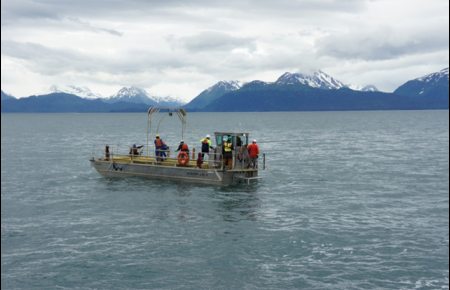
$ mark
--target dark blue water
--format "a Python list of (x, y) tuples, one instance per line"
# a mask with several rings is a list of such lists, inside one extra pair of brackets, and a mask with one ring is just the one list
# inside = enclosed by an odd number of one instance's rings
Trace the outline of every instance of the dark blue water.
[[(185, 141), (199, 149), (200, 138), (215, 131), (230, 130), (249, 131), (267, 154), (267, 170), (261, 173), (263, 180), (250, 186), (226, 187), (200, 186), (139, 179), (105, 179), (92, 169), (88, 161), (92, 152), (106, 144), (146, 143), (146, 114), (1, 114), (1, 285), (3, 289), (271, 289), (449, 289), (449, 138), (448, 111), (391, 111), (386, 112), (330, 112), (189, 114)], [(160, 129), (161, 136), (173, 147), (179, 143), (181, 129), (175, 118), (167, 117)]]

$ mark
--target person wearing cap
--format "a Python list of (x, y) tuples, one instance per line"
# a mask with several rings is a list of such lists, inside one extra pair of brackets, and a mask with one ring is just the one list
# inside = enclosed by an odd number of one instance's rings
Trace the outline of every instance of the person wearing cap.
[(164, 160), (166, 156), (166, 152), (164, 151), (168, 150), (168, 147), (160, 137), (159, 134), (157, 134), (154, 141), (155, 147), (155, 154), (157, 158), (158, 161)]
[(250, 162), (249, 167), (256, 168), (257, 166), (257, 160), (259, 156), (259, 147), (257, 144), (255, 139), (253, 139), (252, 143), (247, 146), (247, 149), (249, 154)]
[(187, 144), (183, 142), (185, 141), (183, 140), (181, 140), (179, 145), (177, 149), (176, 151), (175, 149), (175, 152), (182, 151), (189, 153), (189, 149)]
[(210, 135), (208, 134), (207, 133), (206, 137), (200, 140), (202, 146), (201, 149), (201, 153), (202, 161), (206, 153), (208, 156), (209, 159), (209, 150), (210, 148), (214, 150), (212, 143), (210, 139)]
[(227, 136), (223, 136), (223, 141), (222, 152), (223, 156), (224, 164), (228, 169), (232, 169), (232, 155), (233, 145), (231, 141), (233, 140)]

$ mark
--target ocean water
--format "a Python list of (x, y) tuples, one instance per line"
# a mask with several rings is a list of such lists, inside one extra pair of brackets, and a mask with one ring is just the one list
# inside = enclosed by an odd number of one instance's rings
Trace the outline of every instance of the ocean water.
[[(215, 131), (234, 130), (250, 132), (266, 155), (266, 170), (261, 172), (262, 180), (255, 184), (229, 187), (201, 186), (133, 178), (111, 179), (101, 177), (89, 164), (89, 158), (106, 144), (127, 146), (135, 143), (146, 144), (146, 114), (1, 114), (1, 289), (449, 289), (449, 132), (448, 111), (373, 111), (366, 112), (215, 113), (193, 113), (188, 115), (188, 124), (184, 138), (190, 146), (199, 148), (200, 138)], [(175, 148), (180, 138), (181, 129), (176, 116), (164, 118), (159, 131), (170, 146)]]

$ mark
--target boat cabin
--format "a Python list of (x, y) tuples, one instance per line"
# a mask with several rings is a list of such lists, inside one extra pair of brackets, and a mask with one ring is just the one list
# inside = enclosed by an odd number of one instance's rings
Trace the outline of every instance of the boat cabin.
[(250, 166), (249, 161), (247, 147), (249, 143), (249, 133), (243, 132), (215, 132), (214, 135), (215, 137), (216, 147), (214, 151), (214, 160), (216, 163), (221, 165), (219, 167), (223, 168), (224, 164), (224, 154), (223, 143), (227, 140), (232, 142), (231, 164), (225, 166), (229, 169), (246, 169)]
[(215, 132), (214, 134), (215, 136), (216, 146), (222, 148), (224, 138), (225, 136), (228, 141), (231, 137), (231, 141), (234, 149), (235, 148), (242, 146), (246, 146), (248, 145), (249, 133), (245, 133), (225, 132)]

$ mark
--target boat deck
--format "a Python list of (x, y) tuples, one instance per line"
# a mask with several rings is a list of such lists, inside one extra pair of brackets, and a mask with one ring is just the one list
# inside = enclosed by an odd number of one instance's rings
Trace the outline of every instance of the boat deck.
[[(185, 166), (178, 164), (177, 158), (170, 157), (166, 157), (163, 161), (157, 161), (155, 157), (151, 156), (143, 156), (121, 155), (117, 155), (109, 158), (96, 158), (97, 161), (101, 161), (106, 162), (120, 164), (130, 164), (153, 165), (165, 167), (171, 167), (194, 168), (199, 168), (196, 160), (190, 160)], [(200, 168), (203, 169), (221, 169), (221, 162), (209, 161), (204, 161)], [(253, 168), (248, 168), (237, 166), (234, 168), (226, 171), (233, 172), (248, 172), (258, 170)]]

